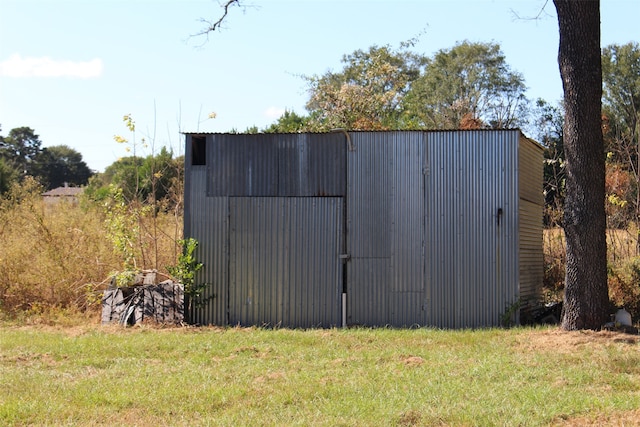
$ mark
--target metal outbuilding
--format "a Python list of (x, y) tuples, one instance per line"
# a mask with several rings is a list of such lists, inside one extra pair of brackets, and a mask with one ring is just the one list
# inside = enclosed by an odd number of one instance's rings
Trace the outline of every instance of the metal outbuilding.
[(204, 264), (196, 282), (206, 284), (203, 293), (193, 300), (187, 318), (194, 324), (280, 326), (284, 327), (383, 326), (427, 326), (454, 328), (498, 326), (513, 312), (515, 322), (540, 296), (543, 272), (542, 237), (542, 148), (517, 130), (406, 131), (354, 132), (338, 131), (327, 133), (275, 134), (186, 134), (185, 167), (185, 235), (200, 242), (195, 256)]

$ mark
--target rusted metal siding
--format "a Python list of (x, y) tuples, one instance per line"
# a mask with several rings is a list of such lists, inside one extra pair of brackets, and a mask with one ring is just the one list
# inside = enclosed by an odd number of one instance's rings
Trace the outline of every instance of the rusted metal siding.
[(519, 235), (520, 239), (519, 246), (519, 292), (523, 304), (523, 308), (528, 308), (538, 302), (540, 302), (543, 279), (543, 269), (544, 263), (542, 245), (542, 206), (535, 204), (521, 198), (519, 212), (520, 228)]
[(342, 265), (340, 258), (342, 227), (342, 198), (230, 198), (230, 274), (229, 278), (230, 298), (230, 324), (261, 325), (292, 327), (328, 327), (341, 325)]
[(502, 314), (508, 306), (517, 300), (517, 230), (518, 200), (516, 170), (518, 133), (514, 131), (459, 131), (459, 132), (430, 132), (427, 137), (426, 192), (425, 208), (427, 291), (427, 324), (454, 328), (498, 325)]

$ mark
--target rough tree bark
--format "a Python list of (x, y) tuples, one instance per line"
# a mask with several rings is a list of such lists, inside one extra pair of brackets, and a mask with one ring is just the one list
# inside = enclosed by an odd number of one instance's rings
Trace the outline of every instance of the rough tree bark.
[(606, 250), (605, 181), (605, 160), (601, 121), (602, 75), (600, 41), (600, 0), (554, 0), (558, 18), (560, 39), (558, 61), (563, 85), (565, 109), (564, 136), (566, 163), (566, 194), (564, 220), (567, 249), (565, 289), (562, 324), (564, 330), (599, 329), (608, 319), (608, 298)]

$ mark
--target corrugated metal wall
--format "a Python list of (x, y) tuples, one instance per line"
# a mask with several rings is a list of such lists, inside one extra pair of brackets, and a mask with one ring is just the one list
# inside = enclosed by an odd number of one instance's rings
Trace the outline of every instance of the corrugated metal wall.
[(436, 132), (427, 134), (427, 159), (425, 223), (427, 242), (426, 264), (428, 269), (428, 324), (453, 328), (498, 325), (506, 307), (516, 301), (518, 292), (517, 247), (517, 227), (518, 203), (517, 182), (514, 175), (517, 157), (517, 131), (466, 131), (462, 132)]
[[(347, 324), (407, 326), (426, 325), (455, 328), (499, 325), (501, 315), (524, 293), (534, 292), (541, 277), (535, 267), (541, 242), (534, 234), (541, 230), (541, 214), (522, 197), (541, 196), (537, 165), (522, 179), (522, 164), (537, 161), (536, 144), (524, 139), (532, 147), (522, 155), (520, 131), (475, 131), (417, 132), (350, 132), (355, 151), (348, 151), (344, 133), (272, 135), (207, 135), (207, 166), (187, 166), (185, 230), (201, 241), (203, 262), (212, 266), (198, 278), (211, 283), (210, 292), (218, 296), (193, 313), (197, 323), (263, 324), (304, 327), (340, 325), (340, 297), (344, 286), (347, 293)], [(343, 266), (339, 258), (344, 251), (351, 259)]]
[(230, 297), (230, 323), (244, 325), (262, 325), (292, 327), (328, 327), (341, 325), (342, 263), (339, 257), (342, 243), (342, 198), (244, 198), (230, 198), (230, 275), (229, 279)]
[(425, 132), (359, 132), (352, 135), (352, 140), (357, 150), (348, 153), (347, 222), (347, 246), (351, 259), (348, 265), (348, 320), (351, 324), (407, 326), (423, 322), (424, 260), (423, 252), (424, 240), (424, 223), (423, 219), (424, 189), (423, 161), (425, 149)]
[(344, 196), (346, 182), (345, 147), (344, 134), (217, 134), (208, 136), (207, 155), (207, 163), (209, 167), (209, 177), (207, 183), (207, 193), (208, 197), (219, 196), (273, 197), (311, 197)]
[(390, 206), (391, 202), (389, 189), (390, 151), (389, 146), (380, 139), (376, 140), (375, 133), (354, 133), (351, 137), (356, 151), (348, 152), (347, 201), (347, 253), (351, 256), (347, 267), (348, 323), (360, 325), (385, 325), (388, 320), (388, 293), (390, 262)]
[(518, 171), (519, 193), (519, 287), (523, 313), (526, 317), (529, 311), (540, 298), (542, 289), (544, 256), (541, 243), (542, 239), (542, 214), (544, 206), (544, 198), (541, 186), (543, 178), (543, 152), (542, 147), (521, 135), (519, 145)]
[(185, 179), (185, 236), (195, 238), (199, 243), (194, 256), (203, 263), (203, 267), (197, 274), (196, 283), (205, 287), (197, 298), (186, 298), (185, 303), (188, 322), (195, 324), (216, 324), (221, 325), (227, 323), (228, 286), (228, 246), (229, 224), (228, 219), (229, 197), (204, 197), (206, 185), (206, 166), (192, 167), (189, 177)]

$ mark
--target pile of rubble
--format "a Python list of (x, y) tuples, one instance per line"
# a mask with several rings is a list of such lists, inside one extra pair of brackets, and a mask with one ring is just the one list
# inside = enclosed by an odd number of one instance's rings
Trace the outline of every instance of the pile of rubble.
[(102, 301), (102, 324), (116, 323), (123, 325), (133, 325), (148, 321), (163, 324), (182, 324), (184, 320), (184, 285), (167, 278), (159, 283), (160, 275), (156, 270), (145, 270), (136, 274), (131, 284), (127, 286), (117, 286), (115, 277), (113, 278), (109, 287), (104, 293)]

